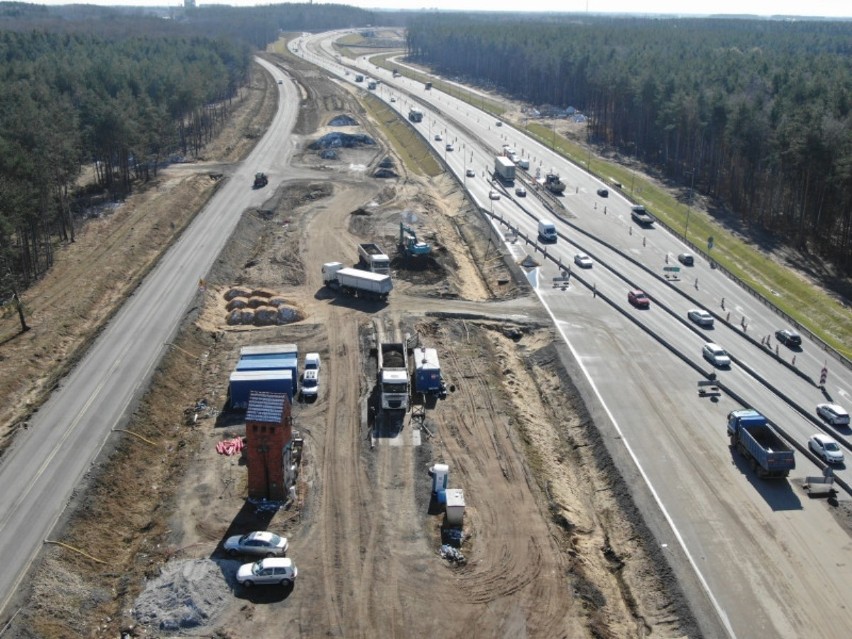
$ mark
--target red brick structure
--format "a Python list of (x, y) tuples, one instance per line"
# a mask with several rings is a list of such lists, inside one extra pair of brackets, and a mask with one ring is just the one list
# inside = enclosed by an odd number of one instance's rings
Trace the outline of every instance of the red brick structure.
[(291, 406), (287, 394), (251, 391), (246, 416), (246, 446), (248, 473), (248, 494), (250, 498), (284, 501), (287, 496), (288, 487), (285, 481), (285, 464), (289, 466), (289, 454), (285, 454), (285, 448), (289, 451), (292, 435)]

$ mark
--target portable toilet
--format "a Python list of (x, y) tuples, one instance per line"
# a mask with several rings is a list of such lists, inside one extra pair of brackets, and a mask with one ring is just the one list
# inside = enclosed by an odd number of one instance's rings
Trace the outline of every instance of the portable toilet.
[(445, 498), (446, 502), (445, 509), (446, 514), (445, 521), (447, 525), (461, 527), (463, 523), (464, 509), (465, 509), (464, 492), (462, 489), (447, 489), (445, 492)]
[(446, 464), (435, 464), (429, 469), (432, 477), (432, 493), (436, 494), (447, 489), (448, 481), (449, 466)]

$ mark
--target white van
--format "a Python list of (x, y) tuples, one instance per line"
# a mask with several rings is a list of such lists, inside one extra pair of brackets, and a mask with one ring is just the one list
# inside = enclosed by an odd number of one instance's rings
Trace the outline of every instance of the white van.
[(319, 370), (321, 367), (321, 362), (319, 353), (314, 352), (310, 352), (305, 355), (304, 366), (304, 370)]
[(555, 243), (557, 240), (557, 232), (554, 223), (548, 220), (541, 219), (538, 224), (538, 234), (540, 241), (548, 243)]

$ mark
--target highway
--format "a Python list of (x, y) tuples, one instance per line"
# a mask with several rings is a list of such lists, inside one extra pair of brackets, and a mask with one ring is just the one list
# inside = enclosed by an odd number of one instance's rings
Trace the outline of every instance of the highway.
[[(74, 492), (117, 426), (121, 426), (133, 404), (140, 395), (198, 293), (200, 279), (208, 272), (246, 208), (259, 207), (281, 181), (293, 148), (280, 142), (289, 138), (297, 113), (299, 99), (296, 87), (285, 74), (271, 64), (258, 60), (276, 78), (284, 81), (279, 87), (279, 109), (271, 126), (244, 163), (230, 173), (230, 177), (109, 324), (74, 371), (63, 379), (47, 403), (33, 415), (28, 429), (17, 434), (12, 447), (4, 454), (0, 468), (0, 553), (4, 563), (0, 576), (0, 609), (5, 609)], [(262, 167), (271, 179), (267, 189), (255, 191), (251, 188), (256, 167)]]
[[(764, 303), (750, 295), (698, 255), (694, 267), (682, 267), (677, 280), (666, 279), (664, 267), (676, 265), (676, 255), (689, 249), (661, 227), (643, 228), (632, 222), (627, 197), (509, 125), (441, 91), (376, 68), (365, 59), (335, 59), (330, 43), (338, 34), (324, 34), (292, 42), (294, 51), (345, 81), (352, 83), (355, 70), (382, 81), (375, 92), (405, 117), (413, 105), (424, 112), (423, 122), (413, 125), (483, 210), (501, 219), (493, 225), (516, 260), (531, 254), (543, 265), (529, 276), (571, 353), (566, 361), (622, 473), (636, 489), (635, 497), (676, 569), (684, 562), (703, 592), (690, 594), (694, 603), (704, 596), (731, 637), (848, 637), (852, 614), (845, 602), (846, 587), (852, 582), (852, 551), (848, 534), (837, 522), (823, 500), (810, 499), (801, 486), (806, 477), (821, 475), (825, 464), (807, 454), (807, 437), (825, 429), (845, 444), (849, 463), (835, 473), (847, 485), (852, 485), (850, 431), (827, 428), (816, 416), (813, 408), (829, 396), (850, 409), (852, 372), (807, 339), (799, 352), (775, 346), (774, 331), (785, 326)], [(727, 412), (745, 405), (759, 409), (797, 446), (797, 466), (787, 482), (758, 480), (743, 458), (730, 450), (724, 427)], [(523, 199), (504, 189), (499, 200), (488, 199), (494, 157), (507, 143), (542, 173), (554, 169), (568, 185), (555, 214), (532, 192)], [(522, 237), (535, 238), (538, 218), (557, 221), (560, 240), (548, 248), (547, 259)], [(735, 360), (730, 370), (715, 370), (701, 355), (701, 346), (711, 340), (725, 347)], [(698, 396), (696, 383), (715, 371), (724, 390), (718, 401)], [(685, 316), (690, 308), (706, 308), (716, 316), (715, 329), (703, 329), (691, 324)], [(653, 298), (650, 310), (638, 310), (627, 304), (626, 293), (631, 287), (640, 287)], [(595, 262), (591, 269), (572, 268), (568, 287), (552, 278), (563, 277), (578, 251), (588, 253)], [(830, 370), (825, 394), (815, 384), (824, 365)], [(601, 186), (611, 189), (608, 199), (596, 195)], [(509, 227), (523, 235), (513, 243)], [(477, 177), (466, 177), (466, 169), (474, 167)], [(760, 341), (772, 334), (770, 348)]]

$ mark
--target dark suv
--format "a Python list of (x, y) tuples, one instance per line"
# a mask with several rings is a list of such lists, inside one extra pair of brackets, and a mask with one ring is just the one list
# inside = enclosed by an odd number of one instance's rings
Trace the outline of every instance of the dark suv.
[(787, 346), (792, 348), (801, 346), (802, 342), (800, 335), (795, 331), (791, 329), (784, 329), (776, 331), (775, 336), (778, 341)]

